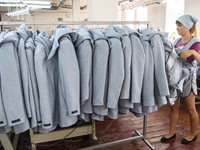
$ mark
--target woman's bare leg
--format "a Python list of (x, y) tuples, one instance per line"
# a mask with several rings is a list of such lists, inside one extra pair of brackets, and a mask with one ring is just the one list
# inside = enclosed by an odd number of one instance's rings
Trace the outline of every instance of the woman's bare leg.
[(171, 106), (170, 117), (170, 130), (168, 134), (164, 136), (167, 138), (169, 138), (173, 136), (176, 132), (176, 126), (178, 119), (179, 114), (180, 100), (180, 96), (175, 102), (175, 104)]
[(190, 134), (186, 137), (185, 138), (186, 140), (191, 141), (196, 136), (196, 132), (198, 128), (198, 124), (199, 118), (198, 114), (196, 110), (195, 103), (195, 96), (193, 92), (191, 92), (189, 96), (185, 98), (183, 98), (183, 102), (186, 108), (188, 113), (189, 113), (190, 121)]

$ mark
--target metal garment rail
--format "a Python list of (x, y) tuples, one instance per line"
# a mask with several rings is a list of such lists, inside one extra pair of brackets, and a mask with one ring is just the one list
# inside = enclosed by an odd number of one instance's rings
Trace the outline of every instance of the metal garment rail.
[(155, 150), (155, 149), (146, 139), (146, 131), (147, 121), (147, 117), (145, 114), (143, 122), (143, 135), (141, 135), (136, 129), (135, 132), (132, 137), (124, 139), (111, 142), (101, 144), (97, 145), (84, 148), (78, 149), (79, 150), (92, 150), (101, 148), (109, 146), (118, 144), (122, 143), (129, 142), (139, 139), (142, 139), (145, 143), (151, 150)]
[(60, 25), (58, 24), (67, 25), (115, 25), (119, 24), (121, 25), (132, 24), (136, 25), (135, 24), (141, 25), (139, 24), (147, 24), (149, 28), (150, 22), (151, 21), (57, 21), (53, 22), (55, 21), (49, 22), (23, 22), (7, 21), (2, 21), (1, 20), (0, 25), (19, 25), (23, 24), (30, 25)]
[[(19, 22), (11, 21), (13, 22), (6, 21), (2, 21), (1, 20), (0, 25), (19, 25), (23, 24), (30, 25), (60, 25), (58, 24), (67, 25), (124, 25), (131, 24), (135, 25), (146, 24), (148, 29), (150, 26), (150, 21), (71, 21), (67, 22), (63, 21), (58, 22)], [(91, 150), (104, 147), (110, 146), (115, 144), (119, 144), (121, 143), (133, 141), (137, 139), (142, 139), (145, 143), (151, 150), (155, 150), (155, 149), (146, 139), (146, 133), (147, 121), (147, 117), (145, 114), (143, 121), (143, 135), (142, 135), (136, 130), (132, 137), (116, 141), (106, 143), (93, 146), (80, 149), (78, 150)]]

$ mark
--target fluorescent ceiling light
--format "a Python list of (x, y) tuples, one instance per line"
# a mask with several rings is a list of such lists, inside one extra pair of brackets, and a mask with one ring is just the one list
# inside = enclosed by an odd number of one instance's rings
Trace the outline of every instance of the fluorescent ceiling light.
[(123, 0), (118, 2), (119, 5), (123, 5), (129, 3), (129, 0)]
[(12, 3), (20, 2), (20, 0), (0, 0), (0, 2), (9, 3), (11, 2)]
[(22, 4), (0, 4), (0, 6), (5, 7), (26, 7)]
[(8, 16), (15, 14), (21, 14), (19, 13), (29, 12), (29, 9), (21, 9), (21, 10), (10, 12), (5, 14)]
[(30, 12), (28, 10), (27, 12), (19, 13), (10, 15), (10, 17), (18, 16), (21, 15), (30, 14)]
[(49, 8), (47, 9), (51, 8), (51, 5), (27, 5), (27, 7), (32, 8)]
[(52, 3), (49, 1), (22, 1), (23, 3), (28, 4), (35, 4), (46, 5), (50, 5)]

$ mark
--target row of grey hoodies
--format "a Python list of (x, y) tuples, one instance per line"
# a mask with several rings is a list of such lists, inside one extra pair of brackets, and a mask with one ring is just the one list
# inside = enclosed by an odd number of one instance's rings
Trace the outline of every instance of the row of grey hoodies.
[[(37, 33), (27, 29), (25, 25), (21, 25), (17, 31), (3, 32), (0, 35), (0, 79), (1, 83), (0, 102), (0, 133), (6, 133), (13, 129), (16, 134), (20, 133), (32, 128), (34, 132), (46, 133), (56, 129), (57, 126), (64, 127), (68, 127), (76, 123), (78, 119), (82, 119), (87, 122), (91, 119), (103, 121), (105, 115), (113, 119), (117, 119), (118, 114), (128, 114), (130, 110), (134, 115), (139, 117), (157, 110), (160, 107), (168, 103), (172, 105), (177, 95), (170, 96), (170, 89), (168, 81), (168, 77), (165, 66), (170, 55), (174, 48), (163, 34), (146, 29), (141, 34), (127, 27), (122, 28), (110, 25), (102, 30), (98, 28), (88, 29), (82, 26), (77, 28), (76, 32), (72, 31), (66, 26), (59, 25), (54, 31), (51, 39), (42, 29)], [(168, 98), (175, 98), (170, 100)]]

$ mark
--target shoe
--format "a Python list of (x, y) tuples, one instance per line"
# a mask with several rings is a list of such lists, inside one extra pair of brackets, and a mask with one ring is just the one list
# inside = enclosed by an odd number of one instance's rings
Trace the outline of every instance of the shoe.
[(164, 135), (161, 139), (161, 142), (165, 142), (171, 139), (176, 138), (176, 132), (172, 137), (168, 138), (164, 137)]
[(188, 144), (196, 140), (197, 139), (197, 135), (196, 135), (193, 140), (189, 141), (184, 138), (182, 139), (181, 143), (184, 144)]

